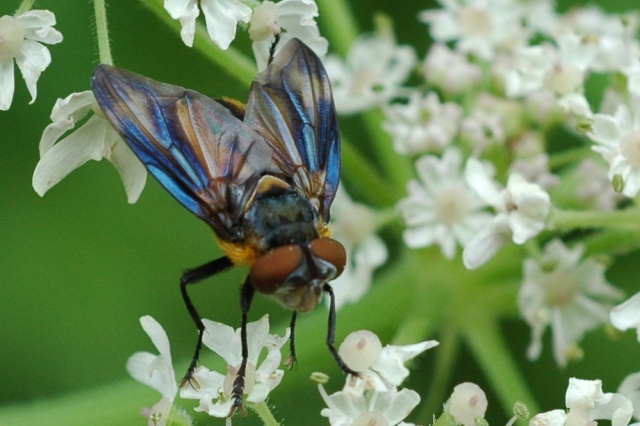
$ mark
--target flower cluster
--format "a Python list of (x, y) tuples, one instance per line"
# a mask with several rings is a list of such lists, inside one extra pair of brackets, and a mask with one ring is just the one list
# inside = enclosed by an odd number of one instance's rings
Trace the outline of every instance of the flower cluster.
[[(607, 14), (594, 7), (577, 9), (563, 15), (555, 13), (552, 1), (522, 2), (507, 0), (441, 1), (441, 8), (420, 13), (434, 41), (422, 63), (421, 83), (411, 88), (407, 83), (418, 56), (412, 47), (397, 44), (387, 27), (355, 40), (345, 62), (329, 56), (327, 69), (336, 85), (336, 105), (339, 112), (351, 114), (379, 107), (385, 115), (380, 127), (387, 134), (397, 154), (414, 161), (417, 178), (407, 182), (408, 195), (395, 206), (405, 222), (404, 241), (411, 250), (436, 245), (446, 259), (455, 260), (460, 246), (463, 266), (471, 270), (484, 266), (510, 243), (527, 246), (519, 302), (521, 314), (532, 328), (532, 341), (528, 354), (533, 360), (540, 355), (542, 333), (551, 325), (555, 360), (562, 366), (580, 357), (579, 342), (585, 333), (606, 323), (612, 306), (623, 294), (604, 279), (605, 263), (585, 256), (581, 245), (562, 234), (563, 228), (608, 226), (606, 219), (597, 224), (571, 221), (583, 212), (615, 211), (625, 198), (634, 198), (640, 189), (640, 99), (638, 92), (640, 42), (635, 38), (640, 22), (638, 14)], [(567, 139), (575, 141), (550, 140), (551, 130), (565, 125)], [(591, 87), (592, 75), (608, 75), (612, 84)], [(564, 162), (552, 162), (551, 151), (565, 155)], [(581, 143), (592, 150), (571, 149), (571, 144)], [(560, 231), (554, 241), (546, 231)], [(599, 106), (592, 99), (603, 99)], [(576, 213), (561, 210), (574, 208)]]

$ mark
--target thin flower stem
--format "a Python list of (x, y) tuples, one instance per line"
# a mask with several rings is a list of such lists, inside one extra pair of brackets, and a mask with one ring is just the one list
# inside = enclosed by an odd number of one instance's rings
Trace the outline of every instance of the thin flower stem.
[(469, 312), (464, 318), (468, 320), (460, 330), (464, 333), (464, 337), (478, 363), (488, 379), (493, 385), (492, 387), (497, 394), (507, 415), (511, 417), (514, 400), (523, 400), (532, 412), (540, 412), (525, 379), (521, 374), (508, 349), (503, 338), (499, 334), (499, 324), (487, 314), (485, 310), (479, 309), (473, 313)]
[(623, 230), (640, 230), (640, 209), (634, 208), (628, 208), (623, 210), (609, 211), (589, 211), (567, 210), (554, 209), (550, 217), (549, 224), (550, 229), (557, 230), (569, 230), (595, 228), (601, 228)]
[(260, 418), (264, 426), (279, 426), (280, 424), (275, 418), (266, 402), (257, 403), (245, 402), (246, 407), (255, 412)]
[(97, 37), (99, 54), (101, 63), (109, 65), (113, 65), (113, 59), (111, 53), (108, 30), (107, 23), (105, 0), (94, 0), (94, 8), (96, 27), (96, 33)]
[[(256, 68), (255, 63), (244, 54), (238, 50), (232, 47), (226, 50), (219, 49), (209, 38), (206, 28), (202, 23), (198, 22), (196, 28), (193, 48), (217, 66), (224, 70), (244, 86), (249, 87), (256, 73)], [(149, 0), (142, 3), (164, 23), (179, 35), (181, 27), (179, 21), (172, 19), (163, 6), (163, 0)]]
[(439, 345), (435, 353), (436, 358), (434, 370), (434, 375), (431, 379), (431, 383), (427, 393), (428, 397), (419, 414), (415, 421), (419, 424), (429, 424), (434, 416), (439, 416), (442, 409), (442, 401), (445, 401), (447, 397), (446, 393), (450, 387), (452, 374), (460, 346), (460, 337), (456, 328), (449, 326), (441, 330), (439, 334)]
[(35, 0), (23, 0), (19, 7), (16, 11), (15, 15), (19, 15), (28, 12), (32, 7), (35, 2)]

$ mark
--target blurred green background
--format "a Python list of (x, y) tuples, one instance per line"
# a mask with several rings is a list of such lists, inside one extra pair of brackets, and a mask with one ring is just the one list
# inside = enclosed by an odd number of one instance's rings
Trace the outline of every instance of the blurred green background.
[[(127, 358), (138, 350), (154, 350), (138, 323), (139, 316), (150, 314), (164, 326), (170, 338), (175, 361), (190, 358), (197, 334), (180, 296), (178, 282), (182, 269), (202, 264), (220, 255), (210, 229), (177, 204), (151, 177), (138, 203), (129, 206), (117, 172), (105, 161), (85, 165), (40, 198), (31, 187), (32, 172), (38, 160), (38, 143), (56, 98), (87, 89), (90, 74), (97, 63), (92, 2), (76, 0), (42, 0), (33, 7), (53, 10), (65, 41), (49, 48), (54, 60), (38, 81), (39, 96), (32, 106), (22, 79), (16, 72), (16, 92), (11, 109), (0, 114), (0, 404), (6, 406), (40, 401), (129, 380), (124, 368)], [(118, 66), (161, 80), (211, 94), (246, 99), (247, 90), (181, 43), (179, 36), (155, 18), (138, 0), (117, 0), (107, 2), (114, 60)], [(533, 365), (522, 360), (530, 332), (521, 322), (504, 323), (504, 331), (515, 336), (512, 349), (532, 379), (532, 386), (545, 396), (540, 405), (546, 409), (561, 407), (568, 377), (579, 371), (582, 378), (597, 378), (611, 354), (596, 354), (605, 337), (603, 332), (591, 333), (584, 344), (589, 358), (567, 371), (559, 371), (551, 361), (550, 346), (546, 346), (542, 362)], [(431, 6), (432, 2), (367, 0), (352, 2), (362, 29), (372, 29), (372, 11), (383, 11), (394, 19), (400, 42), (413, 44), (422, 58), (428, 43), (426, 28), (415, 20), (417, 12)], [(239, 322), (238, 289), (246, 271), (236, 271), (194, 288), (191, 293), (203, 316), (237, 326)], [(288, 425), (309, 424), (309, 417), (324, 425), (318, 414), (323, 404), (313, 385), (293, 391), (284, 386), (273, 393), (280, 416), (286, 417)], [(326, 310), (321, 308), (303, 318), (298, 329), (300, 364), (293, 374), (305, 377), (317, 370), (338, 374), (329, 353), (317, 360), (304, 359), (304, 345), (323, 344)], [(640, 354), (632, 335), (615, 345), (623, 361), (617, 370), (610, 368), (613, 378), (608, 391), (636, 364), (640, 368)], [(365, 327), (370, 317), (380, 313), (350, 305), (338, 316), (338, 341), (354, 329)], [(254, 321), (269, 312), (276, 333), (282, 334), (290, 314), (262, 297), (256, 297), (251, 316)], [(634, 292), (637, 255), (619, 260), (609, 275), (610, 280)], [(473, 362), (463, 356), (455, 377), (482, 382), (483, 376)], [(423, 392), (428, 388), (429, 354), (420, 361), (420, 376), (412, 378), (408, 386)], [(157, 400), (157, 393), (140, 385), (140, 399), (128, 401), (134, 411)], [(0, 15), (12, 13), (19, 1), (0, 1)], [(635, 0), (608, 2), (620, 11), (635, 6)], [(129, 420), (107, 419), (102, 424), (131, 424)], [(386, 343), (394, 330), (377, 330)], [(259, 424), (252, 415), (243, 424)], [(539, 378), (553, 377), (554, 387)], [(50, 424), (77, 424), (52, 419)], [(30, 411), (30, 406), (20, 405), (18, 410)], [(561, 9), (569, 8), (570, 2), (561, 2)], [(249, 53), (248, 42), (239, 42)], [(500, 421), (502, 413), (494, 407)]]

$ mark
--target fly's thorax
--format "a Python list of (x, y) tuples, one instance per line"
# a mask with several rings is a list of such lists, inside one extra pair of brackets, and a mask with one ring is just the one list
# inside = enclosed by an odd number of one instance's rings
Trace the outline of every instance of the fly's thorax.
[(246, 241), (254, 245), (258, 251), (264, 253), (274, 248), (290, 244), (308, 242), (318, 237), (318, 212), (307, 198), (277, 178), (267, 176), (262, 179), (254, 196), (250, 201), (244, 216), (242, 225)]

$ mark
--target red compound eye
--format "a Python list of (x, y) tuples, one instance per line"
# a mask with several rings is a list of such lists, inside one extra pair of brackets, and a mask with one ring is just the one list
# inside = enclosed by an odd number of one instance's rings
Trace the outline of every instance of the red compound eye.
[(291, 273), (301, 264), (303, 256), (302, 249), (297, 245), (288, 245), (274, 249), (258, 259), (251, 268), (250, 273), (250, 279), (253, 286), (260, 292), (266, 294), (274, 293)]
[(346, 252), (342, 244), (335, 240), (327, 238), (314, 239), (310, 244), (311, 252), (317, 257), (331, 264), (336, 268), (337, 272), (334, 278), (336, 278), (344, 271), (346, 264)]

